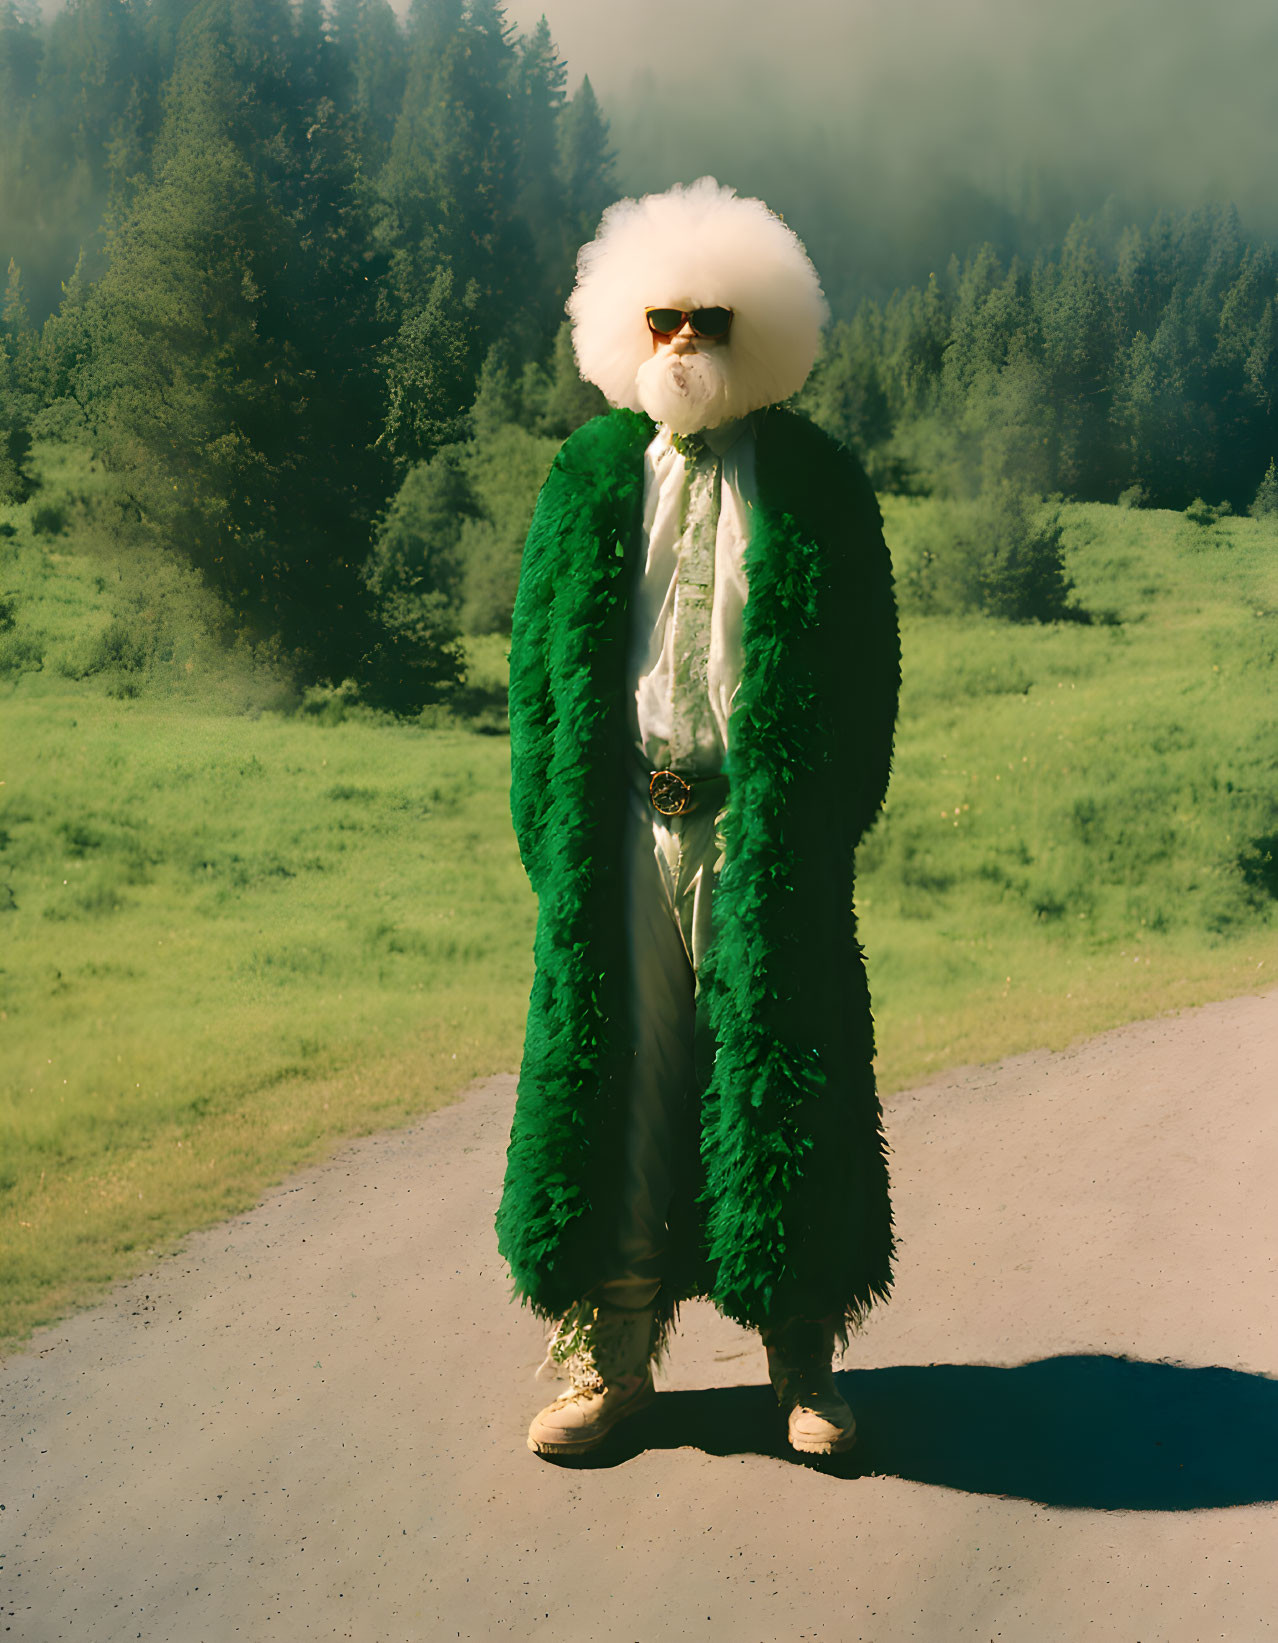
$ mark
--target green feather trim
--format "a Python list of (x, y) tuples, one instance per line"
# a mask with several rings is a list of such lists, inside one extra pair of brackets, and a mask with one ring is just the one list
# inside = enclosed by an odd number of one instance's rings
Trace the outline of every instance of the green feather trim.
[[(748, 549), (743, 678), (730, 725), (725, 864), (715, 894), (715, 938), (699, 979), (717, 1045), (688, 1186), (670, 1210), (674, 1256), (662, 1296), (664, 1330), (681, 1298), (703, 1294), (740, 1323), (757, 1326), (789, 1316), (838, 1317), (842, 1334), (890, 1289), (893, 1242), (866, 973), (852, 913), (854, 847), (878, 811), (886, 787), (899, 680), (899, 650), (889, 562), (874, 497), (856, 459), (801, 417), (775, 408), (756, 417), (758, 497)], [(524, 557), (511, 657), (512, 811), (524, 861), (540, 899), (534, 986), (498, 1233), (518, 1293), (541, 1313), (557, 1316), (610, 1273), (622, 1176), (630, 1033), (621, 852), (626, 798), (628, 597), (634, 574), (648, 419), (617, 411), (583, 428), (565, 444), (539, 501)]]
[(540, 495), (527, 542), (514, 616), (510, 665), (511, 805), (521, 855), (541, 902), (534, 951), (536, 970), (497, 1236), (519, 1291), (548, 1316), (561, 1314), (602, 1276), (600, 1234), (615, 1201), (630, 1059), (621, 849), (627, 801), (625, 691), (629, 549), (637, 538), (642, 494), (642, 452), (652, 436), (652, 423), (635, 413), (618, 412), (585, 425), (564, 444)]

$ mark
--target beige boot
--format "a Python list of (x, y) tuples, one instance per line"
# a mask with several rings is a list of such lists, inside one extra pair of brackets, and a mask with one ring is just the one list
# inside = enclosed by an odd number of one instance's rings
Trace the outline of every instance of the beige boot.
[(834, 1331), (831, 1321), (793, 1319), (761, 1332), (767, 1352), (770, 1379), (787, 1422), (788, 1442), (797, 1452), (813, 1454), (835, 1454), (849, 1449), (856, 1440), (856, 1424), (850, 1408), (835, 1387), (832, 1370)]
[(651, 1369), (655, 1308), (624, 1309), (604, 1303), (581, 1302), (563, 1318), (551, 1342), (549, 1356), (567, 1371), (571, 1389), (540, 1412), (528, 1430), (528, 1447), (538, 1454), (564, 1456), (587, 1453), (599, 1445), (618, 1422), (640, 1411), (655, 1398)]

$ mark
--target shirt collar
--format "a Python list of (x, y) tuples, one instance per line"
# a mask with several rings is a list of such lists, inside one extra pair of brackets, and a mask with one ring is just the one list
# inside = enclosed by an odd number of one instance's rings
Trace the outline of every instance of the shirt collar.
[[(716, 457), (723, 457), (738, 441), (749, 425), (749, 417), (740, 417), (720, 424), (712, 428), (698, 430), (696, 434), (689, 437), (703, 442)], [(653, 443), (656, 454), (661, 455), (674, 450), (670, 427), (661, 423)]]

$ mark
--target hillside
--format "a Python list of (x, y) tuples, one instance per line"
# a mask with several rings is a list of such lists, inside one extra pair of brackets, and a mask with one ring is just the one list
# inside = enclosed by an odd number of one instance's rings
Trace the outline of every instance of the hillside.
[[(6, 1331), (19, 1332), (82, 1299), (188, 1229), (250, 1204), (266, 1184), (345, 1137), (404, 1121), (477, 1077), (517, 1066), (535, 912), (508, 827), (506, 741), (453, 722), (394, 722), (330, 696), (300, 699), (246, 650), (229, 646), (218, 608), (166, 554), (118, 551), (95, 522), (93, 471), (57, 451), (44, 453), (45, 485), (28, 503), (0, 509), (5, 631), (0, 632), (0, 719), (7, 762), (0, 794), (0, 1006), (7, 1082), (0, 1096)], [(887, 813), (862, 850), (859, 903), (879, 1026), (881, 1081), (892, 1090), (945, 1067), (1063, 1043), (1121, 1022), (1263, 986), (1274, 973), (1275, 814), (1273, 682), (1278, 533), (1247, 518), (1198, 526), (1175, 514), (1083, 505), (1065, 508), (1069, 571), (1092, 622), (1018, 626), (985, 618), (906, 616), (903, 716)], [(887, 526), (904, 589), (931, 503), (888, 499)], [(501, 641), (472, 647), (491, 672)]]

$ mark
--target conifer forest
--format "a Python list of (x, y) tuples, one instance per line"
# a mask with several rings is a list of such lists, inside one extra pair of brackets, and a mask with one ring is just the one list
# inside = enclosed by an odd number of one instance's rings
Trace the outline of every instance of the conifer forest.
[[(518, 34), (497, 0), (414, 0), (402, 21), (383, 0), (75, 0), (48, 17), (30, 0), (0, 0), (0, 270), (8, 267), (0, 339), (0, 497), (21, 500), (38, 484), (32, 442), (68, 442), (92, 451), (112, 476), (110, 529), (122, 540), (145, 537), (199, 572), (227, 629), (306, 683), (346, 681), (369, 704), (411, 714), (457, 685), (460, 636), (507, 629), (528, 511), (558, 441), (603, 404), (577, 377), (562, 312), (578, 248), (619, 190), (608, 119), (586, 76), (574, 86), (545, 22)], [(1058, 619), (1072, 609), (1051, 519), (1033, 511), (1040, 498), (1263, 511), (1275, 505), (1273, 398), (1278, 387), (1278, 260), (1226, 205), (1131, 222), (1085, 217), (1030, 258), (993, 244), (963, 246), (924, 283), (845, 298), (802, 404), (822, 425), (857, 446), (880, 492), (947, 498), (977, 520), (980, 563), (914, 582), (917, 597), (1025, 619)]]

